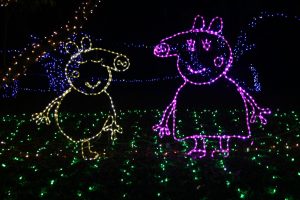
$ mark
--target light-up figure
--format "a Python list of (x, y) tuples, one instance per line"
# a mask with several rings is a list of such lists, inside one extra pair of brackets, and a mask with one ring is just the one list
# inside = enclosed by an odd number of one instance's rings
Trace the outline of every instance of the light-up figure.
[[(100, 137), (103, 132), (110, 132), (112, 141), (116, 139), (116, 132), (120, 133), (123, 131), (116, 121), (116, 113), (112, 99), (110, 95), (107, 91), (107, 89), (111, 82), (112, 78), (112, 70), (118, 72), (124, 71), (128, 69), (130, 64), (129, 60), (126, 56), (109, 50), (98, 48), (93, 48), (89, 38), (84, 36), (81, 41), (81, 49), (75, 43), (71, 42), (66, 44), (66, 51), (72, 54), (72, 55), (65, 69), (65, 74), (71, 87), (65, 91), (62, 95), (56, 98), (41, 112), (33, 114), (33, 119), (39, 124), (44, 122), (49, 126), (50, 122), (49, 114), (52, 108), (54, 108), (54, 117), (59, 130), (66, 138), (75, 143), (81, 143), (82, 158), (91, 160), (99, 157), (99, 153), (90, 150), (90, 141)], [(102, 95), (102, 98), (109, 102), (110, 107), (108, 116), (100, 130), (98, 130), (94, 133), (90, 133), (88, 138), (73, 137), (71, 133), (67, 133), (64, 129), (59, 118), (59, 110), (63, 100), (71, 91), (88, 96)], [(107, 77), (105, 78), (99, 78), (104, 75)]]
[[(195, 17), (193, 25), (191, 29), (186, 31), (177, 33), (164, 39), (155, 47), (154, 52), (156, 56), (164, 58), (169, 57), (177, 57), (177, 69), (184, 82), (177, 90), (174, 98), (165, 110), (159, 123), (152, 128), (159, 133), (161, 138), (167, 135), (172, 135), (174, 139), (181, 142), (187, 140), (194, 140), (194, 147), (186, 154), (190, 155), (195, 154), (201, 158), (207, 155), (206, 145), (207, 141), (214, 140), (218, 141), (217, 147), (210, 151), (210, 155), (213, 157), (215, 153), (220, 153), (229, 156), (229, 142), (231, 138), (248, 139), (251, 135), (251, 130), (250, 123), (254, 123), (258, 117), (264, 126), (267, 122), (264, 116), (272, 113), (269, 109), (258, 106), (252, 96), (239, 86), (237, 82), (228, 76), (227, 73), (232, 65), (233, 59), (231, 47), (221, 33), (223, 26), (223, 20), (219, 17), (215, 17), (206, 27), (204, 18), (199, 15)], [(245, 114), (244, 126), (246, 130), (239, 132), (230, 133), (223, 130), (225, 132), (217, 132), (207, 133), (200, 130), (194, 130), (187, 136), (179, 136), (178, 131), (177, 110), (179, 109), (178, 98), (188, 87), (198, 88), (210, 85), (210, 89), (222, 80), (235, 89), (229, 91), (236, 92), (242, 98)], [(227, 90), (224, 94), (224, 98), (226, 98), (226, 94)], [(193, 94), (196, 95), (204, 95), (206, 94)]]

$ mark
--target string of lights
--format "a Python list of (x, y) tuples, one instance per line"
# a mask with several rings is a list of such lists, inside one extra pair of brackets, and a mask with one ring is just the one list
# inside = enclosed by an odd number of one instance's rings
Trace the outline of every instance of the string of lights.
[[(154, 50), (154, 55), (161, 58), (174, 57), (177, 59), (177, 68), (180, 75), (185, 82), (178, 88), (172, 101), (166, 108), (158, 124), (153, 126), (153, 130), (158, 132), (160, 138), (172, 135), (174, 140), (180, 142), (188, 140), (194, 141), (194, 147), (186, 153), (189, 155), (197, 154), (199, 158), (207, 156), (207, 141), (215, 139), (219, 141), (219, 146), (214, 148), (209, 154), (212, 158), (217, 152), (228, 156), (230, 151), (229, 144), (230, 140), (234, 138), (245, 140), (251, 137), (251, 124), (255, 123), (258, 118), (263, 125), (267, 125), (267, 121), (264, 116), (272, 114), (270, 109), (260, 107), (251, 95), (244, 90), (240, 85), (227, 74), (233, 63), (233, 54), (229, 44), (222, 34), (223, 24), (222, 18), (218, 17), (213, 18), (209, 24), (205, 24), (204, 17), (198, 15), (194, 19), (193, 25), (191, 29), (187, 31), (180, 32), (161, 40)], [(199, 130), (193, 130), (191, 134), (187, 136), (178, 135), (178, 132), (184, 132), (184, 130), (178, 131), (178, 121), (182, 121), (182, 117), (178, 116), (178, 107), (182, 106), (182, 102), (178, 106), (178, 98), (188, 85), (194, 85), (200, 87), (207, 87), (219, 81), (219, 79), (226, 79), (229, 83), (234, 85), (236, 90), (240, 95), (243, 100), (246, 120), (247, 133), (245, 134), (243, 130), (236, 130), (232, 133), (228, 133), (228, 130), (219, 130), (215, 132), (208, 133), (207, 131)], [(177, 42), (178, 43), (186, 44), (186, 48), (181, 45), (178, 47)], [(240, 125), (237, 129), (241, 129)], [(209, 59), (214, 61), (207, 61)]]
[[(159, 118), (163, 111), (158, 110), (119, 110), (120, 120), (128, 122), (123, 131), (129, 134), (123, 134), (112, 148), (111, 153), (105, 158), (95, 160), (87, 163), (81, 159), (78, 145), (68, 142), (60, 132), (46, 126), (32, 127), (33, 123), (29, 114), (1, 114), (0, 119), (1, 132), (0, 139), (0, 170), (1, 174), (10, 174), (10, 176), (2, 176), (1, 181), (5, 182), (2, 189), (4, 198), (21, 197), (41, 197), (53, 199), (64, 197), (59, 191), (65, 191), (67, 185), (72, 185), (68, 190), (68, 197), (81, 198), (87, 198), (96, 193), (104, 197), (111, 191), (109, 197), (116, 199), (131, 199), (139, 195), (145, 195), (158, 199), (181, 199), (178, 197), (194, 194), (209, 199), (213, 199), (215, 193), (210, 192), (212, 188), (220, 192), (229, 191), (225, 195), (232, 199), (251, 199), (255, 198), (274, 199), (298, 199), (298, 187), (290, 187), (289, 183), (297, 183), (300, 178), (299, 158), (300, 136), (298, 129), (300, 124), (298, 112), (276, 109), (273, 113), (273, 119), (268, 126), (259, 128), (253, 132), (253, 145), (249, 146), (238, 143), (232, 143), (232, 149), (233, 153), (230, 157), (214, 159), (195, 159), (183, 156), (183, 152), (190, 148), (190, 143), (177, 143), (173, 140), (167, 139), (162, 140), (156, 135), (151, 134), (145, 127), (151, 127), (151, 121), (138, 119)], [(62, 123), (75, 118), (81, 121), (92, 116), (100, 120), (104, 117), (98, 113), (66, 113)], [(186, 110), (196, 119), (206, 113), (220, 113), (212, 109), (203, 110)], [(151, 183), (152, 190), (140, 190)], [(260, 171), (261, 175), (259, 183), (255, 178)], [(84, 184), (79, 180), (88, 180), (89, 184)], [(233, 113), (242, 111), (232, 109)], [(137, 189), (143, 193), (137, 194)], [(49, 166), (53, 161), (55, 164)]]
[[(49, 82), (50, 90), (60, 94), (68, 88), (69, 86), (64, 75), (64, 66), (66, 62), (64, 58), (66, 54), (64, 50), (64, 43), (60, 42), (54, 52), (53, 51), (45, 53), (38, 61), (45, 67), (46, 73), (48, 77)], [(256, 45), (248, 42), (248, 36), (252, 31), (256, 29), (257, 25), (270, 19), (276, 18), (288, 20), (294, 20), (299, 21), (299, 17), (295, 16), (290, 16), (284, 13), (261, 12), (258, 16), (253, 17), (251, 21), (247, 25), (247, 27), (241, 30), (233, 49), (233, 57), (236, 64), (245, 53), (249, 53), (255, 49)], [(169, 81), (175, 79), (180, 79), (180, 76), (176, 75), (171, 76), (167, 74), (166, 76), (149, 78), (143, 79), (113, 79), (112, 82), (124, 84), (125, 83), (133, 84), (134, 83), (153, 83), (163, 81)], [(252, 72), (254, 86), (252, 87), (248, 85), (243, 81), (236, 79), (239, 83), (250, 90), (250, 91), (259, 92), (261, 91), (261, 85), (258, 78), (258, 72), (252, 63), (249, 67), (251, 74)], [(121, 44), (117, 44), (115, 45), (130, 48), (153, 49), (155, 45), (151, 45), (142, 43), (131, 43), (125, 42)], [(17, 91), (14, 86), (17, 84), (7, 85), (9, 84), (2, 84), (5, 88), (8, 93), (1, 96), (10, 97), (16, 95)], [(35, 36), (31, 35), (32, 42), (37, 44), (42, 42), (43, 39), (41, 39)], [(21, 54), (22, 50), (8, 50), (7, 52), (14, 54)], [(79, 34), (73, 34), (68, 38), (74, 41), (77, 35), (84, 35), (84, 32)], [(19, 88), (20, 90), (25, 91), (31, 91), (36, 92), (36, 89), (32, 89), (26, 88), (23, 89)], [(104, 40), (104, 38), (99, 38), (95, 37), (94, 40), (100, 42)], [(49, 91), (48, 87), (47, 89), (40, 89), (43, 91)], [(13, 94), (8, 92), (15, 90)], [(41, 76), (45, 76), (42, 73)], [(31, 44), (27, 45), (30, 46)]]
[(8, 66), (4, 66), (5, 68), (0, 73), (0, 87), (3, 87), (3, 85), (15, 80), (21, 75), (26, 75), (26, 70), (28, 66), (34, 63), (40, 59), (47, 51), (54, 50), (65, 40), (65, 36), (69, 34), (69, 33), (73, 33), (79, 31), (83, 28), (84, 22), (88, 21), (88, 16), (93, 13), (95, 8), (97, 8), (101, 1), (99, 0), (84, 0), (80, 5), (75, 11), (75, 15), (69, 20), (68, 20), (66, 24), (58, 28), (58, 30), (54, 30), (49, 36), (45, 36), (39, 43), (33, 43), (28, 47), (24, 48), (20, 54), (13, 57), (12, 65)]
[[(56, 124), (60, 132), (69, 140), (74, 143), (81, 143), (81, 151), (82, 157), (86, 160), (95, 160), (101, 155), (96, 152), (91, 150), (90, 141), (100, 138), (104, 132), (109, 132), (111, 135), (111, 140), (114, 141), (117, 137), (117, 133), (122, 133), (122, 128), (118, 125), (116, 112), (114, 104), (110, 95), (107, 91), (112, 79), (112, 71), (118, 72), (122, 72), (128, 69), (130, 64), (128, 58), (124, 55), (109, 50), (98, 48), (94, 48), (89, 37), (83, 37), (81, 41), (81, 47), (72, 41), (68, 42), (65, 46), (67, 52), (72, 55), (64, 71), (70, 86), (63, 94), (51, 101), (47, 107), (41, 112), (33, 114), (33, 119), (38, 124), (45, 123), (49, 126), (50, 122), (49, 113), (54, 107), (54, 116)], [(60, 107), (65, 97), (72, 91), (80, 93), (86, 96), (93, 96), (100, 95), (105, 96), (109, 103), (110, 107), (108, 116), (100, 130), (88, 137), (78, 138), (79, 139), (74, 138), (62, 128), (61, 121), (59, 118)], [(84, 72), (87, 64), (91, 63), (96, 65), (90, 75), (85, 76), (80, 72)], [(106, 71), (108, 78), (105, 80), (99, 78), (99, 74), (96, 73), (98, 68), (102, 68), (102, 71)]]
[[(56, 97), (42, 111), (34, 114), (0, 114), (0, 174), (6, 174), (0, 178), (1, 195), (5, 199), (43, 199), (88, 199), (98, 196), (102, 199), (142, 199), (146, 197), (150, 199), (218, 199), (222, 198), (235, 199), (277, 199), (292, 200), (299, 199), (300, 163), (300, 154), (299, 112), (283, 110), (272, 108), (272, 120), (268, 120), (264, 117), (271, 114), (270, 109), (259, 106), (248, 91), (260, 92), (262, 88), (260, 81), (261, 75), (256, 64), (239, 65), (244, 55), (253, 53), (256, 47), (255, 41), (250, 41), (251, 31), (267, 19), (276, 18), (299, 21), (299, 17), (291, 17), (282, 13), (263, 13), (255, 18), (241, 31), (233, 48), (223, 35), (223, 20), (219, 17), (213, 18), (208, 24), (201, 15), (195, 18), (190, 30), (180, 32), (162, 40), (156, 45), (125, 42), (113, 46), (154, 51), (154, 55), (161, 58), (176, 57), (178, 74), (167, 74), (155, 77), (113, 79), (112, 73), (126, 71), (130, 65), (129, 59), (124, 55), (108, 49), (94, 47), (89, 36), (80, 32), (84, 23), (100, 2), (96, 0), (85, 0), (75, 12), (75, 17), (49, 36), (40, 38), (31, 35), (32, 42), (24, 49), (0, 51), (12, 55), (13, 60), (12, 65), (6, 67), (4, 72), (0, 71), (0, 92), (4, 91), (3, 98), (14, 96), (20, 91), (27, 92), (56, 92)], [(112, 97), (108, 91), (110, 84), (130, 84), (143, 85), (176, 80), (184, 82), (177, 90), (172, 100), (165, 110), (152, 109), (116, 110)], [(195, 109), (192, 104), (187, 105), (182, 96), (189, 89), (217, 86), (223, 85), (226, 90), (221, 98), (215, 92), (213, 98), (206, 97), (213, 103), (215, 99), (219, 100), (221, 109), (216, 109), (204, 104), (205, 109)], [(23, 86), (19, 77), (28, 73), (28, 68), (34, 63), (40, 65), (45, 72), (30, 75), (48, 80), (49, 85), (39, 89), (34, 89)], [(235, 73), (228, 73), (233, 67), (242, 68), (254, 79), (251, 87), (240, 77), (234, 77)], [(233, 108), (225, 107), (226, 98), (230, 98), (233, 89), (241, 105), (230, 103)], [(187, 95), (200, 106), (202, 99), (202, 95)], [(235, 124), (233, 132), (219, 119), (226, 119), (225, 124)], [(96, 98), (97, 105), (84, 102), (88, 99)], [(14, 0), (7, 0), (0, 6), (5, 7)], [(102, 38), (94, 38), (101, 46)], [(93, 108), (92, 112), (85, 110), (85, 106)], [(159, 100), (163, 101), (167, 97), (163, 96)]]

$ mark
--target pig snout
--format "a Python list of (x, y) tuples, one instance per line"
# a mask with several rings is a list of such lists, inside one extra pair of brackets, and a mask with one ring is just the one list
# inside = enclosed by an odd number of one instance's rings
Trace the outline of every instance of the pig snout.
[(169, 55), (170, 50), (170, 46), (169, 45), (165, 43), (160, 43), (162, 44), (157, 44), (159, 45), (155, 46), (154, 51), (154, 55), (160, 57), (168, 57)]
[(118, 70), (123, 71), (127, 70), (129, 67), (130, 63), (129, 59), (125, 56), (121, 55), (118, 55), (114, 60), (114, 65)]

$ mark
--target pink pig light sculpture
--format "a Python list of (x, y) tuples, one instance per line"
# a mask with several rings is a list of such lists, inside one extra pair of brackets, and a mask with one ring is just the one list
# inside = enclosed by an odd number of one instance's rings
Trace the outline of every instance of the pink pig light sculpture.
[[(162, 58), (173, 57), (177, 57), (177, 69), (184, 82), (177, 90), (173, 99), (164, 111), (161, 120), (157, 125), (153, 126), (153, 130), (158, 131), (160, 138), (172, 135), (175, 140), (181, 142), (188, 140), (194, 141), (194, 147), (186, 155), (196, 154), (199, 159), (207, 155), (206, 144), (207, 140), (217, 140), (219, 144), (209, 153), (212, 158), (216, 152), (229, 156), (229, 139), (236, 138), (245, 140), (251, 137), (251, 123), (255, 123), (258, 118), (264, 126), (267, 122), (264, 116), (271, 114), (270, 109), (260, 107), (251, 95), (244, 90), (238, 83), (227, 75), (233, 61), (232, 50), (228, 42), (221, 33), (223, 28), (223, 22), (221, 17), (214, 17), (206, 28), (204, 17), (198, 15), (194, 18), (194, 22), (192, 28), (186, 31), (180, 32), (161, 40), (159, 44), (154, 49), (154, 55)], [(215, 84), (215, 82), (222, 79), (225, 80), (236, 89), (242, 99), (244, 105), (246, 134), (236, 133), (232, 134), (206, 133), (194, 132), (187, 136), (180, 136), (176, 134), (177, 129), (176, 116), (178, 95), (189, 85), (200, 87)], [(199, 141), (201, 147), (199, 147)]]

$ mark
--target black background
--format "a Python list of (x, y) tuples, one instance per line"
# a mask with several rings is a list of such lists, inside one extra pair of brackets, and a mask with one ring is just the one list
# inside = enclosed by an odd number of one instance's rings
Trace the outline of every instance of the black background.
[[(191, 27), (194, 17), (198, 14), (204, 15), (208, 22), (215, 16), (223, 17), (224, 24), (223, 34), (232, 46), (236, 43), (237, 37), (241, 30), (246, 28), (253, 17), (257, 16), (263, 11), (283, 13), (293, 16), (300, 16), (300, 9), (296, 1), (273, 1), (269, 0), (233, 1), (189, 0), (182, 1), (176, 0), (164, 0), (140, 1), (134, 0), (122, 1), (106, 0), (101, 3), (87, 23), (83, 31), (89, 33), (95, 38), (102, 38), (103, 42), (101, 47), (113, 49), (128, 55), (131, 61), (131, 68), (126, 72), (113, 75), (121, 79), (138, 79), (145, 80), (154, 77), (174, 76), (178, 75), (176, 68), (176, 59), (165, 59), (157, 58), (152, 54), (153, 48), (132, 48), (121, 45), (125, 43), (144, 44), (151, 46), (158, 44), (161, 39), (178, 32), (187, 30)], [(257, 44), (257, 48), (239, 62), (234, 64), (231, 75), (239, 80), (243, 78), (238, 72), (249, 70), (249, 64), (254, 64), (259, 74), (259, 79), (262, 86), (262, 93), (250, 92), (260, 104), (275, 108), (286, 108), (299, 109), (299, 69), (300, 21), (280, 18), (273, 18), (258, 24), (257, 28), (248, 32), (250, 41)], [(40, 5), (26, 3), (0, 9), (0, 24), (1, 28), (0, 35), (0, 49), (23, 48), (30, 40), (28, 35), (33, 34), (41, 37), (47, 35), (65, 23), (73, 14), (80, 1), (68, 0), (61, 1), (55, 0), (51, 4), (47, 3)], [(171, 100), (176, 90), (182, 81), (180, 78), (175, 80), (136, 84), (128, 83), (113, 83), (109, 89), (119, 109), (132, 108), (158, 108), (163, 109)], [(1, 111), (27, 111), (34, 112), (41, 109), (57, 95), (48, 93), (20, 93), (16, 99), (0, 99)], [(35, 88), (47, 88), (47, 79), (40, 81), (41, 77), (28, 76), (20, 78), (21, 86)], [(45, 73), (40, 65), (29, 66), (29, 72)], [(232, 105), (232, 99), (224, 100), (224, 105)], [(1, 55), (1, 64), (6, 55)], [(251, 87), (251, 81), (246, 83)]]

